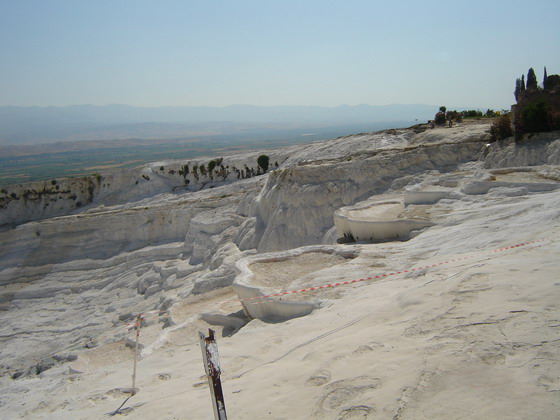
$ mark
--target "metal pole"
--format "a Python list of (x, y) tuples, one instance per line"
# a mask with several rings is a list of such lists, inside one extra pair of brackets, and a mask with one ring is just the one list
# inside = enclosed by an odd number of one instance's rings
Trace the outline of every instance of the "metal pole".
[(134, 362), (132, 380), (132, 387), (131, 394), (133, 397), (136, 393), (135, 383), (136, 381), (136, 372), (138, 355), (139, 339), (140, 330), (141, 322), (141, 314), (137, 315), (134, 327), (136, 331), (135, 351), (134, 358)]
[(218, 349), (214, 336), (214, 331), (209, 328), (209, 336), (205, 337), (204, 333), (199, 332), (200, 343), (205, 370), (208, 377), (209, 385), (214, 412), (215, 420), (227, 420), (224, 398), (220, 378), (221, 373)]

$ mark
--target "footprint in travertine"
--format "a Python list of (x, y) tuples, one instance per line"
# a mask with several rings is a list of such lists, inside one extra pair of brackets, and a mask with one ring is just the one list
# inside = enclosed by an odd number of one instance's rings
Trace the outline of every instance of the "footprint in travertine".
[(171, 374), (167, 373), (159, 373), (157, 376), (157, 378), (161, 381), (165, 381), (171, 379)]
[(373, 407), (362, 405), (358, 406), (353, 406), (343, 410), (338, 414), (337, 419), (340, 420), (350, 420), (369, 419), (373, 419), (375, 415), (375, 410)]
[(375, 378), (368, 376), (360, 376), (353, 379), (340, 380), (330, 384), (325, 387), (325, 392), (317, 405), (315, 413), (318, 419), (324, 411), (327, 411), (335, 409), (348, 402), (361, 396), (367, 392), (377, 388), (383, 383), (379, 378)]
[(331, 375), (329, 371), (327, 370), (321, 370), (309, 377), (305, 383), (306, 386), (321, 386), (327, 383), (331, 380)]
[(362, 345), (357, 348), (353, 353), (354, 355), (359, 354), (367, 353), (375, 350), (384, 347), (384, 344), (375, 342), (371, 342), (366, 345)]
[(556, 378), (551, 375), (542, 375), (538, 377), (537, 383), (539, 386), (543, 386), (548, 392), (556, 392), (560, 391), (560, 381)]

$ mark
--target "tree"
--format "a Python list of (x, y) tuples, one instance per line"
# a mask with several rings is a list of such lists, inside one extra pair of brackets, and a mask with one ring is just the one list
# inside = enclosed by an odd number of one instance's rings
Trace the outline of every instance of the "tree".
[(514, 92), (514, 96), (517, 103), (519, 101), (519, 97), (521, 92), (521, 79), (519, 78), (516, 79), (516, 84)]
[(527, 90), (537, 90), (538, 86), (537, 78), (533, 68), (530, 68), (527, 75), (527, 81), (526, 86)]
[(525, 79), (525, 75), (522, 75), (520, 89), (521, 87), (520, 91), (523, 92), (526, 90)]
[(445, 114), (447, 109), (446, 108), (445, 106), (440, 106), (439, 111)]
[(269, 157), (266, 155), (260, 155), (257, 160), (258, 166), (262, 168), (265, 173), (266, 173), (267, 170), (269, 165)]
[(545, 65), (544, 69), (543, 84), (543, 88), (546, 82), (547, 76), (548, 78), (547, 74), (547, 70)]
[(550, 131), (550, 127), (548, 115), (548, 109), (546, 103), (541, 101), (531, 103), (524, 107), (521, 113), (523, 132), (537, 132)]
[(545, 91), (552, 91), (556, 89), (556, 87), (560, 86), (560, 75), (555, 74), (553, 75), (547, 76), (547, 77), (543, 84), (543, 87)]

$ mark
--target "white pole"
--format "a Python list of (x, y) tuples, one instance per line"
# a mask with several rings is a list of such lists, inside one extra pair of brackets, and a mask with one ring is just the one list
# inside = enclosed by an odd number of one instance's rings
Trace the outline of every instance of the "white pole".
[(136, 372), (138, 355), (139, 339), (140, 330), (141, 322), (141, 314), (138, 314), (136, 318), (136, 323), (135, 321), (134, 327), (136, 331), (136, 336), (135, 347), (134, 360), (132, 380), (132, 389), (131, 394), (132, 396), (136, 394), (136, 390), (135, 386), (136, 380)]

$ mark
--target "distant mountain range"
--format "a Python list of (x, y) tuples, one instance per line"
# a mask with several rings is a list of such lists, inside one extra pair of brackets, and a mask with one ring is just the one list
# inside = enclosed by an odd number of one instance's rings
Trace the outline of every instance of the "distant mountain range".
[(66, 141), (128, 139), (132, 138), (149, 139), (182, 138), (251, 133), (271, 133), (289, 130), (302, 130), (331, 129), (337, 127), (361, 127), (366, 130), (371, 125), (371, 130), (378, 129), (383, 122), (387, 128), (393, 122), (423, 122), (433, 117), (439, 107), (432, 105), (395, 105), (375, 106), (365, 105), (329, 107), (311, 106), (280, 106), (266, 107), (247, 105), (236, 105), (224, 107), (170, 107), (146, 108), (121, 105), (94, 106), (89, 105), (61, 107), (18, 107), (8, 106), (0, 107), (0, 145), (25, 145)]

